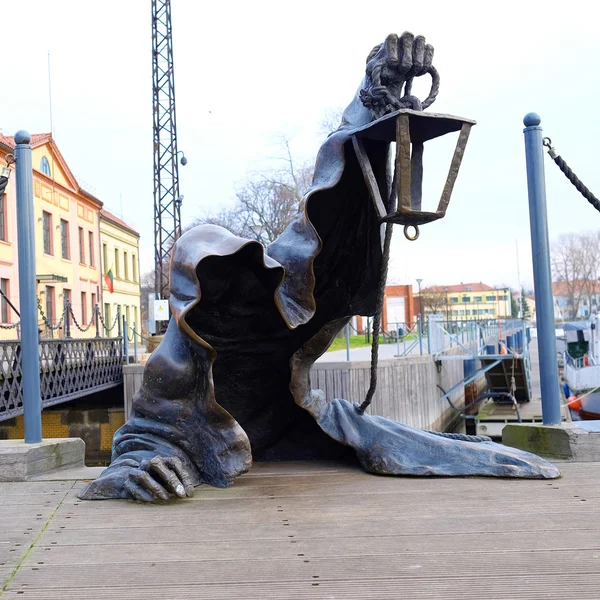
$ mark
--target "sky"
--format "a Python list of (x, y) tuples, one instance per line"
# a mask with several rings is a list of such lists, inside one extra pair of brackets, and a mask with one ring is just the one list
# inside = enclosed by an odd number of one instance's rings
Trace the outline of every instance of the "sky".
[[(333, 0), (290, 2), (172, 0), (178, 143), (189, 163), (180, 169), (183, 223), (233, 204), (236, 190), (253, 172), (272, 165), (278, 133), (286, 133), (299, 162), (313, 159), (323, 138), (318, 127), (326, 111), (348, 105), (363, 77), (366, 55), (391, 32), (423, 34), (435, 48), (434, 64), (441, 75), (441, 92), (430, 110), (476, 119), (446, 218), (423, 227), (416, 243), (405, 240), (399, 227), (395, 229), (389, 280), (394, 283), (442, 285), (481, 281), (496, 286), (533, 285), (522, 119), (530, 110), (541, 114), (544, 131), (576, 173), (596, 195), (600, 194), (599, 144), (600, 120), (594, 116), (599, 96), (600, 17), (591, 0), (498, 2), (436, 1), (404, 3), (381, 0), (375, 4)], [(3, 53), (0, 90), (0, 127), (7, 136), (22, 128), (34, 133), (50, 131), (47, 53), (51, 53), (52, 123), (56, 142), (82, 187), (90, 190), (140, 232), (142, 272), (153, 269), (153, 176), (150, 0), (106, 0), (98, 2), (75, 0), (21, 0), (1, 5)], [(550, 160), (546, 159), (549, 237), (600, 229), (600, 215), (581, 197)], [(450, 161), (453, 140), (443, 140), (425, 146), (424, 204), (435, 208)], [(426, 94), (426, 82), (419, 82), (416, 93)]]

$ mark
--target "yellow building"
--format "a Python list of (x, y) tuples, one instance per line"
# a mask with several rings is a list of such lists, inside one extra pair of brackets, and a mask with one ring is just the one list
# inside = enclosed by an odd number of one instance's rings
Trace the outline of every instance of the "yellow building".
[[(31, 139), (33, 172), (37, 292), (42, 309), (48, 321), (54, 324), (60, 321), (66, 300), (72, 306), (74, 318), (70, 319), (72, 337), (93, 337), (96, 333), (94, 322), (87, 332), (77, 331), (76, 322), (85, 328), (93, 319), (93, 307), (100, 302), (101, 285), (99, 213), (103, 203), (80, 187), (50, 134), (33, 134)], [(0, 290), (6, 295), (0, 299), (0, 324), (15, 323), (19, 319), (10, 306), (10, 302), (18, 309), (19, 301), (17, 254), (15, 177), (13, 173), (4, 196), (0, 201)], [(0, 156), (14, 149), (14, 138), (0, 134)], [(40, 315), (39, 326), (45, 336), (50, 334)], [(15, 337), (13, 332), (0, 330), (4, 337)], [(60, 336), (65, 334), (64, 326), (52, 335)]]
[[(136, 326), (136, 331), (141, 332), (141, 294), (139, 270), (139, 233), (122, 220), (103, 208), (100, 213), (100, 239), (102, 251), (103, 281), (102, 291), (103, 299), (103, 314), (106, 325), (113, 324), (117, 314), (117, 308), (126, 318), (130, 327)], [(110, 271), (112, 272), (113, 280), (113, 291), (111, 291), (104, 276)], [(129, 337), (133, 335), (130, 330)]]
[(511, 318), (511, 292), (509, 288), (494, 288), (481, 282), (446, 286), (431, 286), (423, 288), (420, 295), (415, 296), (415, 311), (420, 312), (426, 316), (430, 314), (442, 314), (446, 320), (464, 320), (502, 318)]

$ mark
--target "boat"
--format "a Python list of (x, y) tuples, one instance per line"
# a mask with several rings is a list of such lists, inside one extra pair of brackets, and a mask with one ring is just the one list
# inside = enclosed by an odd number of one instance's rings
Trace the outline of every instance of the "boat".
[(563, 353), (563, 362), (564, 366), (563, 377), (564, 382), (563, 391), (572, 415), (574, 419), (587, 420), (600, 420), (600, 315), (594, 315), (591, 321), (564, 323), (564, 329), (566, 348)]

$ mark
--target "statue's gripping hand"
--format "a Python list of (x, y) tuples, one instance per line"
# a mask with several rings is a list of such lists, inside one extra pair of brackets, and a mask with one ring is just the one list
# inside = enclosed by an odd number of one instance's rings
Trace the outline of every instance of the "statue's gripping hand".
[(429, 73), (436, 78), (437, 74), (433, 67), (434, 47), (428, 44), (423, 36), (415, 36), (409, 32), (405, 32), (399, 37), (395, 34), (389, 34), (384, 43), (375, 47), (368, 56), (366, 70), (368, 86), (360, 92), (362, 103), (372, 110), (376, 118), (400, 108), (407, 107), (421, 109), (420, 100), (411, 95), (411, 85), (412, 79)]

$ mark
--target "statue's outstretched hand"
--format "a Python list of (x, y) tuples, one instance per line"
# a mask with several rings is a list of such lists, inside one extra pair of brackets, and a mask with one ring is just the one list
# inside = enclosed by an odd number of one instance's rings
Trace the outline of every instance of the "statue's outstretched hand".
[[(438, 87), (437, 74), (433, 66), (434, 47), (428, 44), (423, 36), (415, 36), (409, 32), (405, 32), (399, 37), (395, 34), (389, 34), (384, 43), (375, 47), (368, 56), (366, 70), (368, 86), (360, 92), (361, 99), (366, 107), (370, 108), (376, 118), (403, 107), (421, 109), (421, 102), (411, 94), (411, 83), (413, 78), (430, 73), (434, 79), (434, 87)], [(403, 88), (406, 83), (406, 87), (403, 94)], [(433, 97), (428, 105), (436, 98)]]
[(168, 500), (171, 493), (180, 498), (193, 497), (194, 488), (189, 474), (178, 457), (166, 457), (156, 456), (151, 459), (143, 460), (138, 468), (130, 470), (125, 479), (124, 486), (125, 490), (132, 499), (148, 502), (153, 502), (157, 500)]

